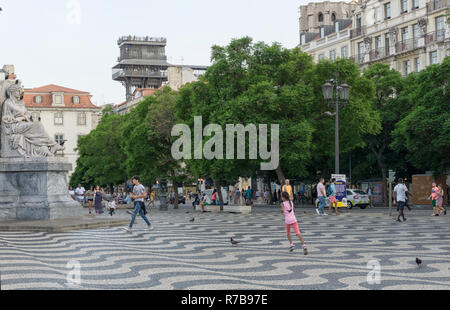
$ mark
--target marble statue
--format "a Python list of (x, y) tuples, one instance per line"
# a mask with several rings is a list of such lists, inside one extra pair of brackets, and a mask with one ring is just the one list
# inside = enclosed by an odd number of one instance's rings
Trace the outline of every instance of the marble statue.
[(68, 192), (67, 176), (72, 166), (63, 156), (54, 156), (56, 152), (65, 148), (56, 143), (46, 132), (41, 122), (33, 121), (26, 108), (23, 98), (24, 92), (20, 82), (14, 73), (14, 66), (8, 65), (1, 70), (0, 79), (0, 210), (0, 221), (20, 220), (25, 221), (48, 220), (83, 217), (83, 207), (71, 198)]
[(6, 88), (6, 99), (3, 104), (1, 122), (1, 134), (2, 146), (1, 157), (21, 157), (30, 158), (53, 157), (56, 152), (65, 148), (56, 143), (54, 139), (49, 136), (40, 122), (34, 122), (27, 110), (23, 101), (23, 90), (18, 79), (13, 84), (9, 79), (3, 83), (3, 88)]

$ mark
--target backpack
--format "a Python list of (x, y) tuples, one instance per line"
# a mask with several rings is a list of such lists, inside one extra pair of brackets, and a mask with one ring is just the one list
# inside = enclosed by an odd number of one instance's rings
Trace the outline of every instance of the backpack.
[(330, 196), (332, 193), (331, 185), (329, 186), (328, 187), (326, 192), (327, 196)]

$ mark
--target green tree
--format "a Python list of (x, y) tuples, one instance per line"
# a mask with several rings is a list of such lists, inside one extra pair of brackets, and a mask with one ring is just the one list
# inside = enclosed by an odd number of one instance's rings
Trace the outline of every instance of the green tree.
[(175, 203), (174, 207), (178, 209), (178, 188), (184, 181), (188, 180), (185, 169), (181, 161), (175, 160), (172, 156), (171, 148), (175, 139), (171, 135), (172, 128), (176, 123), (174, 113), (174, 103), (178, 93), (173, 91), (169, 87), (165, 87), (142, 102), (134, 109), (129, 113), (123, 132), (123, 145), (126, 155), (126, 167), (129, 175), (135, 174), (139, 174), (147, 184), (154, 184), (157, 178), (162, 177), (166, 177), (172, 181), (175, 194)]
[(109, 114), (104, 116), (96, 129), (92, 131), (89, 135), (82, 137), (78, 140), (78, 145), (77, 149), (80, 157), (77, 162), (77, 167), (72, 177), (71, 185), (79, 182), (91, 185), (111, 186), (122, 183), (126, 175), (124, 161), (125, 163), (125, 154), (121, 146), (122, 136), (122, 128), (125, 117), (120, 115)]
[(393, 140), (392, 147), (397, 150), (406, 150), (405, 155), (406, 160), (419, 169), (435, 171), (437, 173), (443, 173), (450, 168), (450, 143), (449, 143), (450, 131), (450, 57), (446, 57), (442, 64), (433, 65), (428, 67), (419, 73), (409, 88), (407, 93), (403, 93), (404, 100), (408, 100), (412, 107), (411, 111), (402, 118), (397, 124), (395, 129), (392, 133)]

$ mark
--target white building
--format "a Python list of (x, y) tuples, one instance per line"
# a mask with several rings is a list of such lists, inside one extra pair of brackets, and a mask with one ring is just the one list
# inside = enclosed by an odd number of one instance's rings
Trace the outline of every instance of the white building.
[(375, 62), (382, 62), (390, 65), (390, 67), (400, 72), (405, 76), (414, 71), (418, 72), (428, 66), (434, 64), (441, 63), (446, 56), (450, 55), (450, 29), (445, 17), (446, 9), (450, 7), (450, 0), (368, 0), (354, 11), (353, 20), (354, 29), (351, 36), (352, 54), (355, 61), (364, 68)]
[(45, 129), (50, 136), (54, 137), (56, 142), (60, 143), (64, 143), (65, 150), (62, 155), (67, 158), (72, 165), (72, 171), (69, 172), (69, 178), (76, 167), (76, 162), (79, 156), (75, 150), (77, 146), (77, 141), (80, 136), (88, 135), (92, 130), (96, 128), (101, 118), (101, 108), (92, 104), (90, 93), (54, 85), (49, 85), (32, 89), (25, 89), (24, 101), (28, 110), (33, 117), (33, 120), (42, 122)]

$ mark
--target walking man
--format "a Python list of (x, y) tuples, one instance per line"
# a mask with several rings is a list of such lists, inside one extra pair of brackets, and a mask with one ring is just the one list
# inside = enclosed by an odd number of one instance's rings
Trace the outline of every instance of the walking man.
[(394, 191), (394, 205), (397, 204), (398, 206), (397, 210), (399, 211), (397, 221), (401, 223), (400, 217), (402, 217), (404, 222), (406, 219), (404, 213), (404, 208), (406, 203), (407, 197), (408, 188), (403, 184), (403, 179), (399, 179), (398, 181), (399, 183), (395, 186)]
[(319, 183), (317, 185), (317, 195), (319, 200), (319, 204), (317, 209), (316, 210), (317, 214), (322, 216), (326, 216), (327, 215), (324, 210), (326, 203), (326, 194), (325, 187), (324, 182), (325, 184), (325, 179), (323, 178), (321, 178)]
[(132, 179), (134, 186), (133, 191), (131, 197), (134, 201), (134, 209), (129, 227), (124, 229), (128, 232), (131, 233), (137, 215), (139, 214), (144, 220), (148, 226), (148, 230), (153, 230), (153, 227), (148, 219), (145, 214), (145, 208), (144, 199), (147, 195), (145, 188), (140, 182), (140, 176), (136, 176)]

